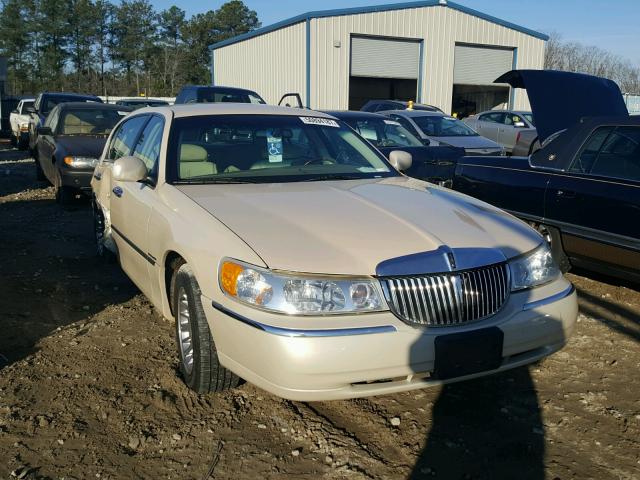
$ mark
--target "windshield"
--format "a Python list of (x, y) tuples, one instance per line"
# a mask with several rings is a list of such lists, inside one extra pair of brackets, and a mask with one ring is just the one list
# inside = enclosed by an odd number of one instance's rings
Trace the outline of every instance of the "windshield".
[(200, 88), (197, 92), (197, 103), (242, 103), (265, 104), (266, 102), (256, 94), (250, 91), (230, 89), (213, 88), (209, 89), (205, 88)]
[(334, 120), (314, 117), (263, 115), (213, 115), (181, 118), (174, 121), (169, 142), (168, 177), (179, 183), (262, 183), (346, 179), (377, 178), (399, 175), (372, 147), (345, 124)]
[(120, 112), (114, 109), (96, 109), (84, 108), (86, 109), (66, 110), (61, 113), (61, 117), (58, 123), (58, 135), (108, 135), (116, 124), (125, 116), (127, 112)]
[(425, 146), (418, 139), (396, 121), (385, 119), (379, 119), (371, 119), (350, 121), (349, 123), (358, 133), (377, 147), (404, 147)]
[(522, 114), (525, 118), (531, 125), (535, 127), (535, 124), (532, 113), (525, 113), (523, 114)]
[(415, 116), (411, 118), (427, 136), (440, 137), (451, 137), (474, 136), (479, 136), (476, 132), (459, 120), (453, 117), (434, 115), (424, 116)]

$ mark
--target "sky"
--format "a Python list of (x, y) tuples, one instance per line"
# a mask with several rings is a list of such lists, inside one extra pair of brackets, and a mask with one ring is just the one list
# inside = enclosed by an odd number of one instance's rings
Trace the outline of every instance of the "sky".
[[(545, 32), (559, 32), (565, 41), (575, 41), (588, 45), (594, 45), (624, 57), (640, 66), (640, 0), (457, 0), (463, 5), (534, 30)], [(263, 26), (309, 11), (393, 3), (403, 3), (400, 1), (386, 0), (244, 0), (246, 5), (257, 12)], [(185, 10), (189, 15), (219, 8), (225, 1), (177, 0), (150, 0), (159, 11), (175, 4)]]

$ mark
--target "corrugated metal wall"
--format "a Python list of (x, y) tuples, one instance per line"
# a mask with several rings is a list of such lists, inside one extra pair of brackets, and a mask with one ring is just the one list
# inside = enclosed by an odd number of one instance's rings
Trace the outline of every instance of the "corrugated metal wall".
[[(450, 112), (452, 99), (455, 43), (460, 43), (499, 46), (517, 48), (517, 68), (529, 68), (538, 69), (543, 67), (545, 41), (471, 15), (445, 7), (437, 6), (314, 19), (311, 22), (311, 107), (326, 109), (346, 109), (348, 104), (349, 58), (349, 38), (351, 34), (359, 34), (424, 39), (424, 51), (422, 81), (422, 101), (440, 107), (446, 112)], [(516, 109), (530, 109), (524, 90), (517, 90), (514, 99)], [(336, 49), (333, 45), (336, 40), (340, 41), (341, 47)]]
[[(508, 47), (516, 49), (517, 68), (543, 68), (545, 41), (463, 12), (442, 6), (427, 7), (311, 19), (311, 107), (317, 109), (347, 109), (349, 96), (350, 38), (352, 34), (418, 39), (424, 41), (421, 92), (422, 101), (435, 105), (449, 113), (452, 101), (455, 45), (459, 43)], [(214, 50), (215, 83), (255, 89), (270, 103), (275, 103), (284, 91), (298, 91), (306, 102), (306, 23), (302, 23)], [(530, 109), (524, 90), (515, 90), (514, 107), (518, 109)]]
[(246, 88), (256, 91), (270, 104), (276, 104), (284, 93), (293, 92), (299, 92), (306, 103), (306, 28), (305, 21), (243, 42), (226, 46), (213, 51), (214, 71), (216, 85), (222, 85)]

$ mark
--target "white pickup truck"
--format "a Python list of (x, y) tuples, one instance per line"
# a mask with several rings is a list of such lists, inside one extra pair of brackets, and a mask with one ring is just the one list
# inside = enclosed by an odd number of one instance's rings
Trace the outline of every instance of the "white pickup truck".
[(12, 111), (9, 118), (11, 130), (11, 143), (21, 149), (25, 149), (28, 145), (29, 138), (29, 112), (27, 112), (27, 107), (33, 107), (34, 103), (34, 98), (21, 99), (15, 110)]

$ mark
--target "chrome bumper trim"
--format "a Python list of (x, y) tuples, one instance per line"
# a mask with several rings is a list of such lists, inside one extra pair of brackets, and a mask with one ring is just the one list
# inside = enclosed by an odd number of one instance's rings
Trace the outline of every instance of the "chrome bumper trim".
[(387, 333), (397, 332), (396, 327), (390, 325), (367, 327), (348, 328), (340, 329), (307, 330), (301, 329), (291, 329), (267, 325), (250, 319), (233, 311), (228, 309), (217, 302), (212, 302), (213, 308), (241, 322), (270, 334), (289, 337), (325, 337), (348, 336)]
[(523, 307), (524, 311), (530, 310), (553, 302), (560, 300), (569, 296), (575, 292), (575, 288), (572, 284), (570, 287), (561, 292), (546, 298), (525, 304)]

